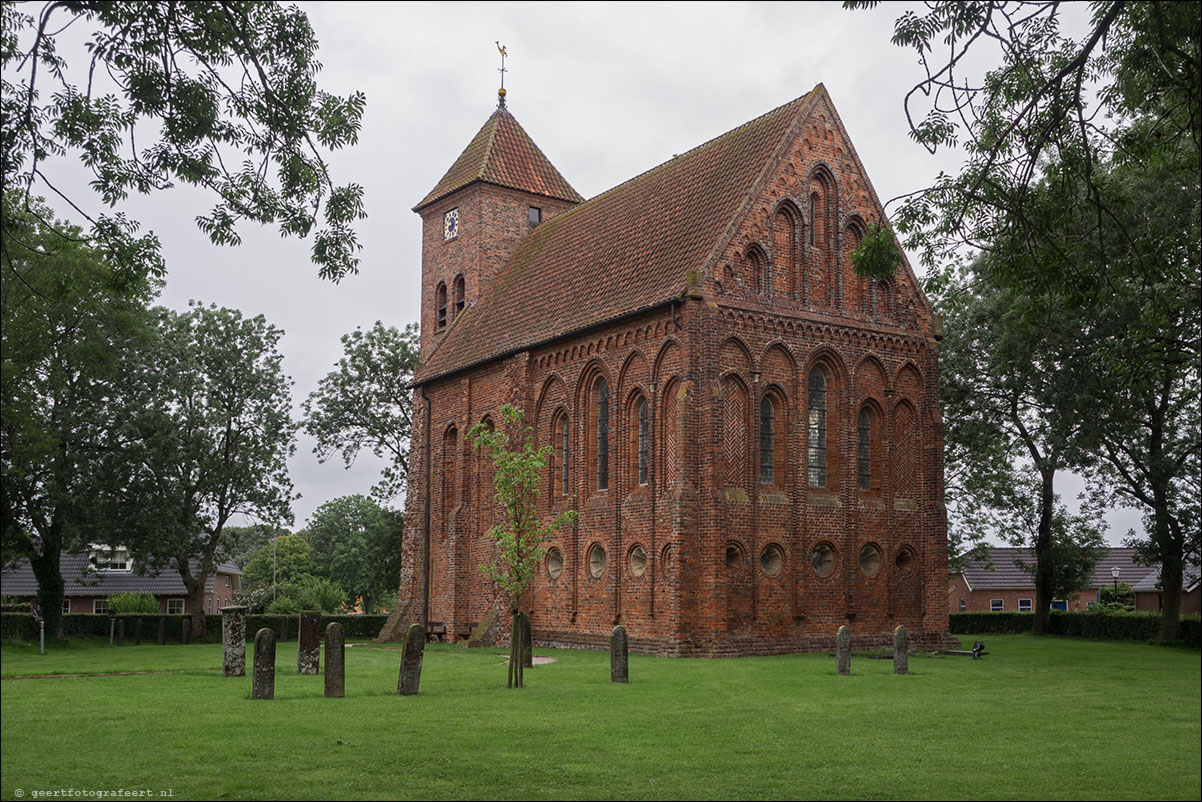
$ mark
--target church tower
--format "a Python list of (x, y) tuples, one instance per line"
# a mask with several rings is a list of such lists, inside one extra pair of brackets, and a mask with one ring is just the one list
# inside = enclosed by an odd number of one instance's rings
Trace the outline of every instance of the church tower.
[(497, 108), (440, 181), (413, 209), (423, 220), (421, 342), (421, 359), (425, 361), (452, 326), (460, 312), (474, 304), (522, 240), (539, 224), (584, 200), (560, 174), (508, 110), (502, 89)]

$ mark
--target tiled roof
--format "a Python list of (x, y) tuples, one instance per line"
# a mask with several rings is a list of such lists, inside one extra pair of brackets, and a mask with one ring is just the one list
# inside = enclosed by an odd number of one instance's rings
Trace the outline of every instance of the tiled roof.
[[(965, 568), (964, 575), (971, 589), (1034, 588), (1033, 576), (1023, 569), (1020, 564), (1033, 565), (1035, 560), (1032, 550), (1024, 548), (991, 548), (993, 570), (989, 570), (984, 561), (974, 561)], [(1110, 548), (1095, 567), (1091, 587), (1098, 587), (1111, 584), (1114, 580), (1110, 569), (1117, 566), (1120, 570), (1119, 580), (1133, 586), (1149, 575), (1157, 572), (1158, 568), (1140, 565), (1135, 562), (1135, 548)]]
[[(87, 572), (89, 555), (63, 553), (60, 558), (60, 570), (64, 580), (64, 592), (66, 596), (100, 596), (129, 592), (146, 592), (156, 595), (186, 595), (186, 589), (177, 571), (169, 569), (155, 575), (139, 575), (133, 572), (103, 571)], [(28, 560), (20, 560), (0, 572), (0, 596), (31, 596), (37, 594), (37, 582)], [(231, 561), (217, 566), (206, 581), (205, 594), (212, 593), (214, 579), (217, 574), (241, 575), (241, 570)], [(199, 561), (190, 559), (191, 570), (196, 571)]]
[(688, 271), (700, 271), (751, 198), (757, 182), (777, 156), (813, 97), (824, 91), (820, 85), (811, 92), (558, 215), (535, 227), (474, 306), (462, 313), (416, 377), (424, 381), (600, 323), (661, 304), (685, 294)]
[(505, 108), (498, 108), (435, 187), (414, 207), (416, 211), (456, 190), (476, 181), (480, 181), (574, 202), (584, 200), (551, 163), (512, 115)]
[[(1137, 583), (1131, 583), (1135, 592), (1159, 591), (1160, 571), (1158, 566), (1143, 579)], [(1199, 567), (1187, 564), (1183, 572), (1183, 591), (1192, 592), (1198, 585), (1200, 581), (1200, 574)]]

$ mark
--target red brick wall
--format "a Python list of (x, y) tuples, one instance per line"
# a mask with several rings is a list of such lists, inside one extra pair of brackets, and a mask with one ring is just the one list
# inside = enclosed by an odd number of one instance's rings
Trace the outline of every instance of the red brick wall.
[[(991, 610), (991, 600), (1002, 599), (1004, 612), (1019, 612), (1019, 599), (1030, 599), (1033, 608), (1035, 596), (1035, 588), (983, 589), (970, 590), (961, 573), (949, 576), (948, 612), (961, 612), (959, 605), (961, 599), (965, 600), (966, 606), (963, 612), (987, 612)], [(1087, 610), (1089, 603), (1098, 601), (1098, 587), (1082, 591), (1075, 598), (1067, 600), (1067, 610), (1072, 611)]]
[[(893, 627), (906, 624), (915, 642), (933, 644), (947, 633), (945, 524), (942, 481), (942, 431), (937, 402), (937, 352), (930, 315), (907, 268), (878, 293), (852, 274), (847, 257), (857, 224), (880, 216), (880, 207), (832, 109), (819, 107), (766, 178), (729, 243), (707, 270), (702, 265), (681, 303), (425, 385), (432, 423), (425, 429), (426, 402), (417, 396), (400, 601), (403, 620), (421, 620), (425, 589), (426, 447), (431, 451), (429, 620), (445, 622), (453, 637), (464, 637), (490, 610), (505, 612), (479, 569), (493, 549), (487, 532), (496, 514), (486, 461), (469, 447), (465, 432), (510, 401), (522, 407), (542, 443), (553, 442), (554, 415), (566, 410), (571, 426), (571, 498), (555, 495), (548, 469), (542, 502), (548, 516), (569, 504), (580, 513), (577, 525), (551, 542), (564, 556), (563, 574), (554, 581), (541, 571), (524, 605), (532, 614), (537, 643), (602, 646), (615, 622), (627, 626), (633, 648), (671, 654), (747, 654), (830, 648), (839, 625), (850, 625), (857, 645), (890, 643)], [(472, 248), (491, 255), (474, 262), (481, 276), (496, 268), (525, 225), (526, 199), (478, 184), (435, 205), (424, 213), (423, 299), (469, 264)], [(820, 365), (827, 378), (827, 476), (823, 487), (809, 487), (808, 380)], [(596, 488), (593, 386), (603, 377), (610, 390), (609, 488)], [(442, 211), (454, 206), (497, 210), (480, 234), (495, 229), (495, 248), (472, 241), (468, 232), (477, 212), (465, 218), (461, 243), (442, 243)], [(638, 485), (634, 400), (647, 398), (652, 415), (652, 469), (648, 486)], [(776, 406), (774, 477), (761, 483), (760, 404), (767, 394)], [(869, 438), (873, 479), (865, 491), (858, 484), (858, 416), (865, 405), (877, 416)], [(820, 184), (822, 232), (810, 247), (807, 193)], [(835, 549), (834, 571), (824, 578), (810, 564), (819, 543)], [(784, 554), (780, 574), (768, 577), (760, 560), (770, 545)], [(423, 354), (434, 345), (432, 302), (423, 305)], [(605, 549), (606, 570), (592, 577), (587, 554), (593, 545)], [(646, 574), (633, 576), (628, 556), (637, 545), (648, 555)], [(868, 547), (880, 556), (875, 577), (861, 569), (861, 553)], [(790, 201), (794, 232), (777, 230), (784, 201)], [(749, 253), (759, 253), (761, 275), (756, 278)], [(450, 503), (440, 497), (447, 487), (460, 495)], [(504, 638), (508, 618), (502, 614), (497, 637)]]

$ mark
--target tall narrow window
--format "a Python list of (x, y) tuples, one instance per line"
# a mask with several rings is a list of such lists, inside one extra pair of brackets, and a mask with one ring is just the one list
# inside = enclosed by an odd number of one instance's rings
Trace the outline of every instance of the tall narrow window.
[(606, 381), (602, 379), (596, 384), (597, 444), (597, 490), (608, 490), (609, 436), (609, 429), (608, 425), (609, 407), (608, 389)]
[(453, 286), (453, 296), (452, 321), (465, 307), (465, 281), (464, 276), (460, 275), (456, 277)]
[(570, 441), (569, 434), (569, 426), (567, 416), (565, 415), (560, 418), (559, 423), (560, 457), (561, 484), (560, 489), (561, 495), (565, 496), (569, 494), (569, 474), (570, 454), (569, 445)]
[(646, 399), (640, 401), (637, 412), (638, 424), (638, 481), (641, 486), (649, 483), (649, 461), (650, 431), (649, 408)]
[(769, 397), (763, 397), (760, 408), (760, 478), (761, 484), (773, 484), (775, 480), (775, 412), (773, 404)]
[(809, 410), (808, 431), (808, 447), (809, 487), (825, 487), (827, 483), (827, 393), (826, 378), (821, 368), (816, 367), (811, 371), (808, 387), (808, 406)]
[(871, 413), (869, 408), (866, 406), (861, 409), (858, 419), (858, 482), (860, 490), (870, 490), (872, 485), (871, 456)]
[(446, 326), (447, 322), (447, 291), (445, 283), (440, 282), (436, 291), (436, 322), (437, 328), (442, 328)]

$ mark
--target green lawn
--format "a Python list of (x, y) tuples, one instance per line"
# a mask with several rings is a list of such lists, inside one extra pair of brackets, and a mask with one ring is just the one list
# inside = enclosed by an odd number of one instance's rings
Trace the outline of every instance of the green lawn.
[[(856, 659), (850, 677), (836, 676), (834, 659), (823, 654), (716, 660), (631, 657), (629, 686), (610, 684), (607, 653), (535, 650), (558, 661), (526, 671), (527, 689), (507, 692), (501, 651), (432, 646), (426, 652), (420, 696), (395, 696), (399, 652), (358, 646), (347, 650), (347, 699), (325, 700), (321, 677), (295, 675), (296, 641), (280, 645), (275, 701), (252, 701), (249, 678), (223, 679), (218, 645), (109, 648), (98, 643), (56, 646), (43, 658), (32, 646), (2, 646), (2, 799), (32, 799), (36, 791), (152, 790), (184, 799), (778, 798), (1197, 799), (1201, 796), (1202, 659), (1197, 651), (1118, 643), (991, 635), (988, 658), (913, 657), (910, 676), (892, 676), (892, 661)], [(145, 675), (11, 679), (17, 675), (159, 670)]]

